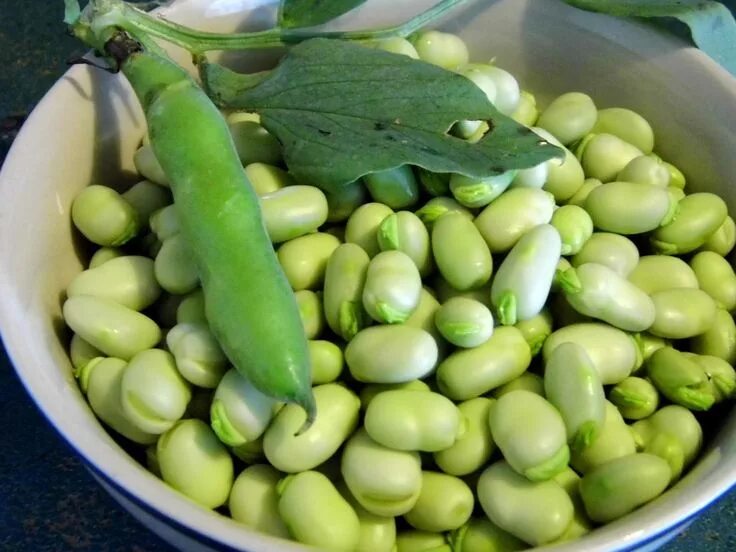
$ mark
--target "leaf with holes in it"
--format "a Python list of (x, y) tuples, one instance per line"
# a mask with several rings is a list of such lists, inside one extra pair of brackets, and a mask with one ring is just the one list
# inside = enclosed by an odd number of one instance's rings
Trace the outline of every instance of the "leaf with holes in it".
[(564, 0), (569, 4), (578, 8), (617, 16), (634, 17), (672, 17), (687, 25), (690, 30), (693, 41), (700, 49), (736, 77), (736, 21), (728, 8), (719, 2), (708, 0)]
[[(460, 75), (408, 57), (333, 39), (311, 39), (293, 47), (274, 70), (255, 84), (217, 65), (201, 66), (205, 88), (216, 103), (222, 107), (259, 112), (262, 124), (283, 144), (286, 164), (297, 179), (317, 185), (329, 191), (367, 174), (407, 164), (419, 166), (437, 173), (458, 173), (472, 177), (482, 178), (510, 170), (530, 167), (562, 154), (560, 149), (548, 143), (528, 129), (498, 112), (474, 83)], [(447, 133), (458, 120), (487, 120), (491, 129), (475, 145)]]
[(320, 25), (330, 21), (350, 11), (365, 2), (367, 0), (282, 0), (279, 11), (278, 22), (279, 26), (286, 28), (309, 27)]

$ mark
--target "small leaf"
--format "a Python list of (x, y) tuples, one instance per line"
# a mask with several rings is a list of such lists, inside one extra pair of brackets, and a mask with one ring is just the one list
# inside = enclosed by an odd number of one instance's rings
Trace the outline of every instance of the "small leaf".
[(350, 11), (365, 2), (367, 0), (282, 0), (279, 11), (279, 25), (284, 28), (310, 27), (320, 25), (336, 18)]
[[(258, 111), (263, 125), (284, 145), (284, 158), (291, 172), (301, 181), (313, 183), (329, 191), (367, 174), (408, 164), (441, 173), (458, 173), (476, 178), (486, 177), (513, 169), (526, 168), (561, 155), (561, 150), (497, 111), (478, 87), (463, 76), (411, 58), (334, 39), (312, 39), (293, 47), (276, 68), (256, 86), (239, 89), (231, 84), (238, 81), (223, 68), (204, 70), (210, 75), (205, 80), (209, 94), (221, 107)], [(490, 130), (478, 143), (472, 144), (447, 133), (457, 120), (489, 120)]]
[(708, 0), (564, 0), (569, 4), (582, 9), (619, 16), (640, 17), (673, 17), (689, 27), (693, 41), (699, 48), (732, 74), (736, 76), (736, 20), (728, 8), (719, 2)]

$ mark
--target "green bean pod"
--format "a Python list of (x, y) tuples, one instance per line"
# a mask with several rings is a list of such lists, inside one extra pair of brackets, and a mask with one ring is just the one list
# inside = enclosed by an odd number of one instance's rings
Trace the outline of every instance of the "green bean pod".
[(263, 433), (273, 417), (276, 404), (274, 400), (259, 391), (235, 369), (231, 369), (223, 377), (219, 383), (213, 397), (210, 409), (211, 426), (218, 438), (225, 444), (232, 447), (239, 446), (259, 438)]
[(405, 514), (412, 508), (418, 499), (422, 484), (421, 461), (418, 452), (400, 451), (382, 446), (371, 439), (362, 427), (347, 442), (343, 451), (341, 463), (341, 473), (348, 488), (357, 501), (368, 511), (380, 516), (396, 516)]
[(281, 481), (278, 486), (279, 497), (278, 510), (291, 535), (299, 542), (326, 550), (338, 552), (349, 552), (355, 550), (360, 537), (360, 522), (356, 513), (326, 476), (316, 471), (305, 471), (289, 476)]
[(415, 213), (430, 231), (435, 221), (445, 214), (452, 212), (461, 214), (473, 221), (473, 214), (469, 209), (463, 206), (454, 199), (450, 197), (440, 196), (431, 199), (419, 209)]
[(537, 225), (549, 223), (552, 218), (555, 205), (554, 198), (551, 194), (540, 189), (530, 188), (520, 188), (508, 191), (488, 206), (475, 218), (474, 222), (492, 253), (501, 253), (510, 250), (518, 241), (521, 237)]
[(273, 243), (282, 243), (315, 231), (327, 220), (328, 207), (327, 200), (323, 192), (314, 186), (300, 186), (294, 185), (276, 191), (261, 195), (260, 200), (262, 215), (270, 238)]
[(639, 252), (637, 246), (629, 239), (622, 235), (605, 232), (594, 232), (571, 261), (574, 268), (586, 263), (597, 263), (607, 266), (624, 277), (628, 277), (639, 261)]
[(610, 391), (609, 396), (609, 400), (616, 406), (623, 417), (632, 420), (639, 420), (647, 417), (653, 414), (657, 409), (659, 405), (659, 395), (655, 386), (648, 380), (638, 377), (631, 376), (625, 379), (614, 386)]
[(175, 357), (178, 370), (188, 381), (200, 387), (215, 389), (227, 370), (227, 358), (207, 324), (201, 322), (178, 324), (169, 331), (166, 337), (166, 345)]
[(292, 473), (313, 469), (324, 462), (333, 455), (354, 430), (357, 425), (360, 406), (360, 401), (356, 395), (345, 387), (338, 384), (324, 384), (314, 388), (313, 391), (319, 415), (309, 429), (298, 433), (305, 421), (305, 413), (295, 405), (288, 404), (281, 409), (264, 433), (263, 447), (267, 459), (275, 467), (283, 472)]
[(651, 236), (651, 243), (657, 252), (668, 254), (681, 254), (693, 251), (704, 244), (720, 227), (728, 216), (726, 203), (714, 193), (695, 193), (686, 196), (679, 202), (677, 215), (673, 220), (657, 229)]
[(733, 249), (736, 244), (736, 223), (731, 216), (727, 216), (721, 225), (705, 242), (700, 249), (715, 252), (724, 257), (728, 255)]
[(731, 314), (723, 309), (717, 309), (713, 322), (709, 329), (691, 339), (691, 350), (696, 354), (715, 356), (724, 360), (733, 365), (736, 361), (736, 324)]
[(651, 126), (645, 118), (630, 109), (613, 107), (599, 110), (597, 119), (592, 131), (594, 133), (605, 133), (612, 134), (640, 149), (643, 153), (648, 154), (652, 152), (654, 145), (654, 133)]
[(404, 519), (413, 527), (420, 530), (439, 532), (457, 529), (466, 523), (472, 514), (474, 503), (473, 493), (466, 483), (454, 476), (439, 472), (423, 471), (421, 489), (417, 500), (411, 510), (404, 514)]
[(453, 174), (450, 179), (449, 187), (453, 196), (461, 205), (471, 208), (476, 208), (485, 206), (489, 204), (501, 195), (510, 185), (516, 175), (516, 171), (507, 171), (503, 173), (483, 178), (473, 178), (459, 174)]
[(479, 231), (474, 225), (472, 221), (459, 214), (449, 213), (439, 218), (433, 225), (431, 237), (432, 249), (435, 261), (442, 276), (456, 289), (463, 291), (479, 287), (486, 283), (490, 278), (493, 266), (491, 254)]
[(567, 466), (570, 456), (563, 418), (554, 406), (538, 395), (524, 390), (516, 390), (502, 396), (491, 405), (489, 416), (489, 423), (493, 440), (501, 451), (505, 459), (513, 469), (531, 481), (540, 481), (549, 479)]
[(550, 403), (555, 406), (561, 415), (567, 431), (567, 439), (573, 449), (583, 449), (597, 438), (605, 419), (605, 396), (600, 377), (584, 348), (574, 343), (563, 343), (552, 352), (545, 366), (544, 383), (545, 396)]
[(353, 377), (359, 381), (367, 383), (402, 383), (427, 376), (435, 367), (438, 357), (438, 350), (436, 341), (428, 332), (416, 327), (405, 325), (380, 325), (360, 330), (348, 344), (345, 350), (345, 360)]
[(344, 185), (338, 189), (325, 192), (328, 206), (328, 212), (327, 221), (333, 223), (341, 222), (347, 220), (357, 208), (366, 203), (368, 196), (367, 190), (360, 180), (355, 181)]
[(606, 231), (627, 235), (636, 234), (652, 231), (673, 219), (676, 205), (671, 203), (669, 195), (665, 189), (651, 185), (617, 181), (613, 181), (602, 185), (591, 191), (585, 202), (585, 210), (589, 213), (596, 228)]
[(685, 288), (698, 289), (698, 281), (696, 275), (690, 266), (680, 258), (666, 255), (647, 255), (639, 258), (639, 262), (628, 275), (628, 280), (644, 292), (650, 295), (659, 291), (678, 288)]
[(441, 392), (452, 400), (465, 400), (477, 397), (516, 378), (528, 368), (531, 362), (531, 355), (529, 347), (520, 331), (514, 327), (500, 327), (495, 330), (493, 334), (486, 342), (475, 348), (456, 351), (448, 356), (437, 368), (437, 384)]
[(413, 261), (422, 277), (426, 277), (433, 268), (433, 261), (431, 253), (429, 233), (423, 223), (415, 214), (408, 211), (401, 211), (387, 216), (380, 225), (377, 237), (381, 251), (398, 250), (409, 256)]
[(586, 176), (599, 179), (605, 184), (614, 180), (619, 172), (624, 169), (629, 162), (635, 158), (640, 156), (644, 153), (636, 147), (615, 135), (606, 133), (589, 134), (578, 147), (577, 153)]
[(201, 505), (212, 509), (223, 505), (228, 499), (233, 483), (233, 462), (225, 447), (219, 441), (208, 425), (200, 420), (186, 419), (178, 422), (158, 439), (156, 453), (163, 480), (169, 485)]
[(642, 155), (631, 160), (616, 176), (616, 180), (620, 181), (653, 186), (665, 189), (669, 186), (670, 180), (670, 174), (662, 160), (646, 155)]
[(640, 351), (634, 339), (624, 331), (602, 323), (579, 323), (560, 328), (552, 333), (545, 343), (543, 349), (544, 361), (548, 362), (554, 350), (563, 343), (570, 342), (578, 344), (584, 348), (600, 376), (601, 381), (604, 385), (615, 384), (623, 380), (641, 365), (642, 360)]
[(493, 317), (488, 307), (477, 301), (463, 297), (454, 297), (445, 302), (436, 312), (435, 321), (436, 327), (445, 339), (458, 347), (467, 348), (476, 347), (489, 339), (493, 332), (494, 324)]
[(147, 445), (155, 442), (158, 437), (158, 433), (149, 433), (131, 421), (125, 413), (121, 399), (122, 379), (127, 365), (125, 361), (117, 358), (111, 358), (97, 357), (86, 364), (79, 374), (79, 383), (89, 402), (91, 408), (97, 417), (115, 431), (136, 443)]
[(106, 355), (128, 360), (141, 351), (153, 348), (161, 340), (161, 331), (158, 325), (148, 317), (109, 299), (87, 295), (77, 295), (67, 299), (63, 306), (64, 320), (70, 328), (84, 340)]
[(261, 197), (274, 193), (288, 186), (296, 185), (296, 182), (289, 173), (275, 166), (260, 162), (254, 162), (245, 166), (245, 173), (253, 188), (257, 195)]
[(536, 125), (552, 133), (563, 145), (568, 145), (582, 138), (592, 130), (597, 118), (597, 109), (591, 98), (586, 94), (578, 92), (569, 92), (556, 97), (540, 115)]
[(284, 475), (271, 466), (264, 464), (255, 464), (244, 469), (234, 481), (228, 501), (228, 508), (233, 519), (257, 531), (281, 538), (287, 539), (291, 536), (286, 526), (281, 519), (278, 508), (279, 496), (277, 489), (279, 482)]
[(465, 428), (463, 433), (459, 435), (451, 446), (434, 453), (433, 457), (437, 465), (443, 472), (456, 476), (468, 475), (483, 466), (488, 460), (496, 447), (492, 439), (488, 422), (489, 413), (492, 400), (484, 397), (478, 397), (461, 403), (457, 407), (464, 421)]
[(504, 325), (513, 325), (519, 320), (527, 320), (539, 314), (547, 301), (561, 251), (560, 235), (552, 225), (543, 224), (535, 227), (524, 235), (516, 244), (505, 258), (498, 270), (491, 287), (491, 301), (497, 312), (500, 323)]
[(633, 433), (626, 424), (617, 408), (610, 401), (605, 401), (605, 419), (597, 438), (587, 446), (581, 449), (574, 450), (571, 459), (571, 465), (578, 473), (585, 474), (596, 467), (605, 464), (611, 460), (635, 453), (637, 448)]
[(90, 241), (101, 246), (117, 246), (125, 244), (137, 234), (141, 223), (134, 207), (112, 188), (98, 185), (92, 185), (86, 187), (74, 197), (71, 209), (72, 220), (77, 229)]
[(658, 291), (651, 295), (655, 307), (656, 317), (648, 332), (658, 336), (673, 339), (681, 339), (693, 337), (704, 333), (713, 325), (717, 310), (716, 302), (706, 293), (699, 289), (681, 288)]
[(465, 431), (465, 422), (461, 412), (450, 400), (439, 393), (401, 389), (382, 392), (375, 396), (365, 411), (364, 426), (369, 436), (378, 443), (393, 449), (435, 452), (449, 448)]
[(391, 324), (404, 323), (419, 304), (422, 286), (421, 277), (417, 268), (412, 259), (406, 254), (397, 250), (379, 252), (371, 261), (367, 268), (365, 282), (362, 294), (362, 300), (365, 310), (372, 318), (380, 323)]
[(156, 157), (150, 144), (145, 144), (138, 149), (134, 154), (133, 158), (134, 164), (138, 173), (148, 180), (153, 182), (161, 186), (167, 187), (170, 185), (169, 180)]
[(651, 500), (662, 493), (668, 486), (671, 476), (670, 468), (664, 460), (652, 454), (639, 453), (613, 460), (594, 469), (583, 477), (580, 486), (582, 499), (589, 517), (596, 522), (609, 522), (619, 518)]
[(370, 259), (367, 253), (358, 245), (351, 243), (346, 243), (339, 246), (332, 254), (328, 260), (325, 272), (323, 297), (325, 318), (332, 331), (344, 339), (349, 340), (368, 324), (369, 318), (363, 306), (362, 298), (366, 275)]
[(450, 540), (454, 552), (512, 552), (524, 550), (528, 547), (525, 543), (500, 528), (488, 519), (484, 518), (471, 518), (466, 524), (451, 533)]
[(370, 173), (364, 176), (363, 180), (373, 200), (387, 206), (392, 209), (404, 209), (413, 205), (419, 199), (419, 187), (411, 167), (407, 165), (403, 165), (396, 168)]
[(521, 540), (534, 546), (552, 542), (561, 536), (572, 520), (574, 508), (570, 497), (560, 485), (553, 480), (533, 482), (515, 472), (504, 460), (491, 465), (481, 474), (477, 488), (478, 499), (485, 513), (494, 524)]
[(67, 288), (67, 296), (89, 295), (109, 299), (134, 310), (139, 311), (153, 304), (162, 293), (154, 275), (154, 264), (151, 259), (139, 256), (122, 256), (112, 259), (98, 267), (83, 271), (74, 278)]
[(693, 360), (686, 355), (670, 347), (664, 347), (654, 353), (647, 363), (647, 372), (655, 387), (668, 399), (687, 408), (700, 411), (707, 410), (715, 403), (716, 398), (704, 370)]
[(704, 251), (694, 255), (690, 261), (690, 265), (697, 279), (700, 288), (711, 296), (719, 307), (730, 312), (736, 310), (736, 274), (728, 260), (714, 252)]
[(650, 327), (655, 321), (655, 305), (648, 295), (633, 284), (605, 265), (594, 263), (586, 263), (577, 267), (576, 274), (581, 285), (580, 290), (566, 293), (567, 300), (575, 309), (585, 315), (600, 319), (618, 328), (631, 332), (643, 331)]
[(362, 247), (371, 258), (380, 252), (380, 247), (378, 241), (378, 232), (381, 224), (385, 218), (395, 212), (389, 207), (381, 203), (367, 203), (355, 209), (348, 219), (345, 228), (345, 239), (346, 243), (354, 243)]

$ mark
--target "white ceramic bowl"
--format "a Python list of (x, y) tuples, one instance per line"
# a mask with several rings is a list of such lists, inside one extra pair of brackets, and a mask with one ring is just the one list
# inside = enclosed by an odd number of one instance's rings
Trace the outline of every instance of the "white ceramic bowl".
[[(49, 421), (83, 459), (96, 478), (129, 512), (166, 540), (185, 550), (225, 549), (259, 551), (304, 550), (298, 545), (253, 533), (237, 523), (188, 501), (141, 467), (118, 446), (92, 414), (76, 385), (66, 353), (67, 338), (60, 312), (64, 289), (83, 264), (68, 212), (74, 195), (84, 186), (93, 182), (110, 184), (132, 169), (132, 154), (142, 135), (142, 116), (134, 96), (122, 78), (77, 65), (56, 84), (31, 115), (10, 151), (0, 177), (0, 329), (8, 352), (25, 387)], [(589, 93), (600, 107), (627, 106), (645, 115), (657, 131), (657, 152), (677, 163), (687, 173), (690, 190), (712, 190), (727, 199), (732, 213), (736, 213), (736, 188), (729, 186), (736, 171), (736, 81), (700, 52), (644, 24), (581, 12), (554, 0), (505, 0), (472, 2), (444, 23), (444, 27), (462, 35), (470, 46), (473, 61), (496, 57), (497, 64), (513, 72), (525, 88), (537, 93), (542, 102), (564, 91), (577, 90)], [(636, 512), (573, 543), (553, 548), (562, 551), (602, 551), (655, 548), (670, 538), (736, 482), (736, 416), (729, 416), (690, 474), (659, 499)], [(164, 11), (173, 20), (211, 30), (230, 31), (236, 28), (262, 28), (274, 20), (275, 0), (180, 0)], [(431, 4), (433, 0), (410, 1), (375, 0), (336, 22), (340, 28), (356, 28), (399, 21)], [(263, 62), (262, 55), (248, 57), (240, 66)], [(175, 52), (181, 62), (187, 59), (183, 52)]]

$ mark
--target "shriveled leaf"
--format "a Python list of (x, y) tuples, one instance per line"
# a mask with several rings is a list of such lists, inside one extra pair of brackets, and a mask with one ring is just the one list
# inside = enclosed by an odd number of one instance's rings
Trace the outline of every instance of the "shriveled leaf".
[(693, 41), (699, 48), (732, 74), (736, 76), (736, 20), (728, 8), (719, 2), (707, 0), (564, 0), (569, 4), (582, 9), (619, 16), (644, 17), (673, 17), (689, 27)]
[[(561, 150), (497, 111), (478, 87), (466, 78), (433, 65), (403, 56), (334, 39), (312, 39), (292, 48), (270, 75), (253, 87), (238, 87), (236, 78), (224, 76), (222, 68), (204, 70), (206, 89), (219, 106), (259, 112), (262, 124), (284, 145), (284, 158), (290, 170), (297, 178), (329, 190), (353, 181), (366, 174), (407, 164), (419, 166), (434, 172), (455, 173), (481, 178), (513, 169), (530, 167), (561, 154)], [(478, 143), (472, 144), (447, 133), (457, 120), (487, 120), (491, 129)]]
[(367, 0), (282, 0), (279, 11), (279, 25), (284, 28), (310, 27), (320, 25), (336, 18), (364, 3)]

